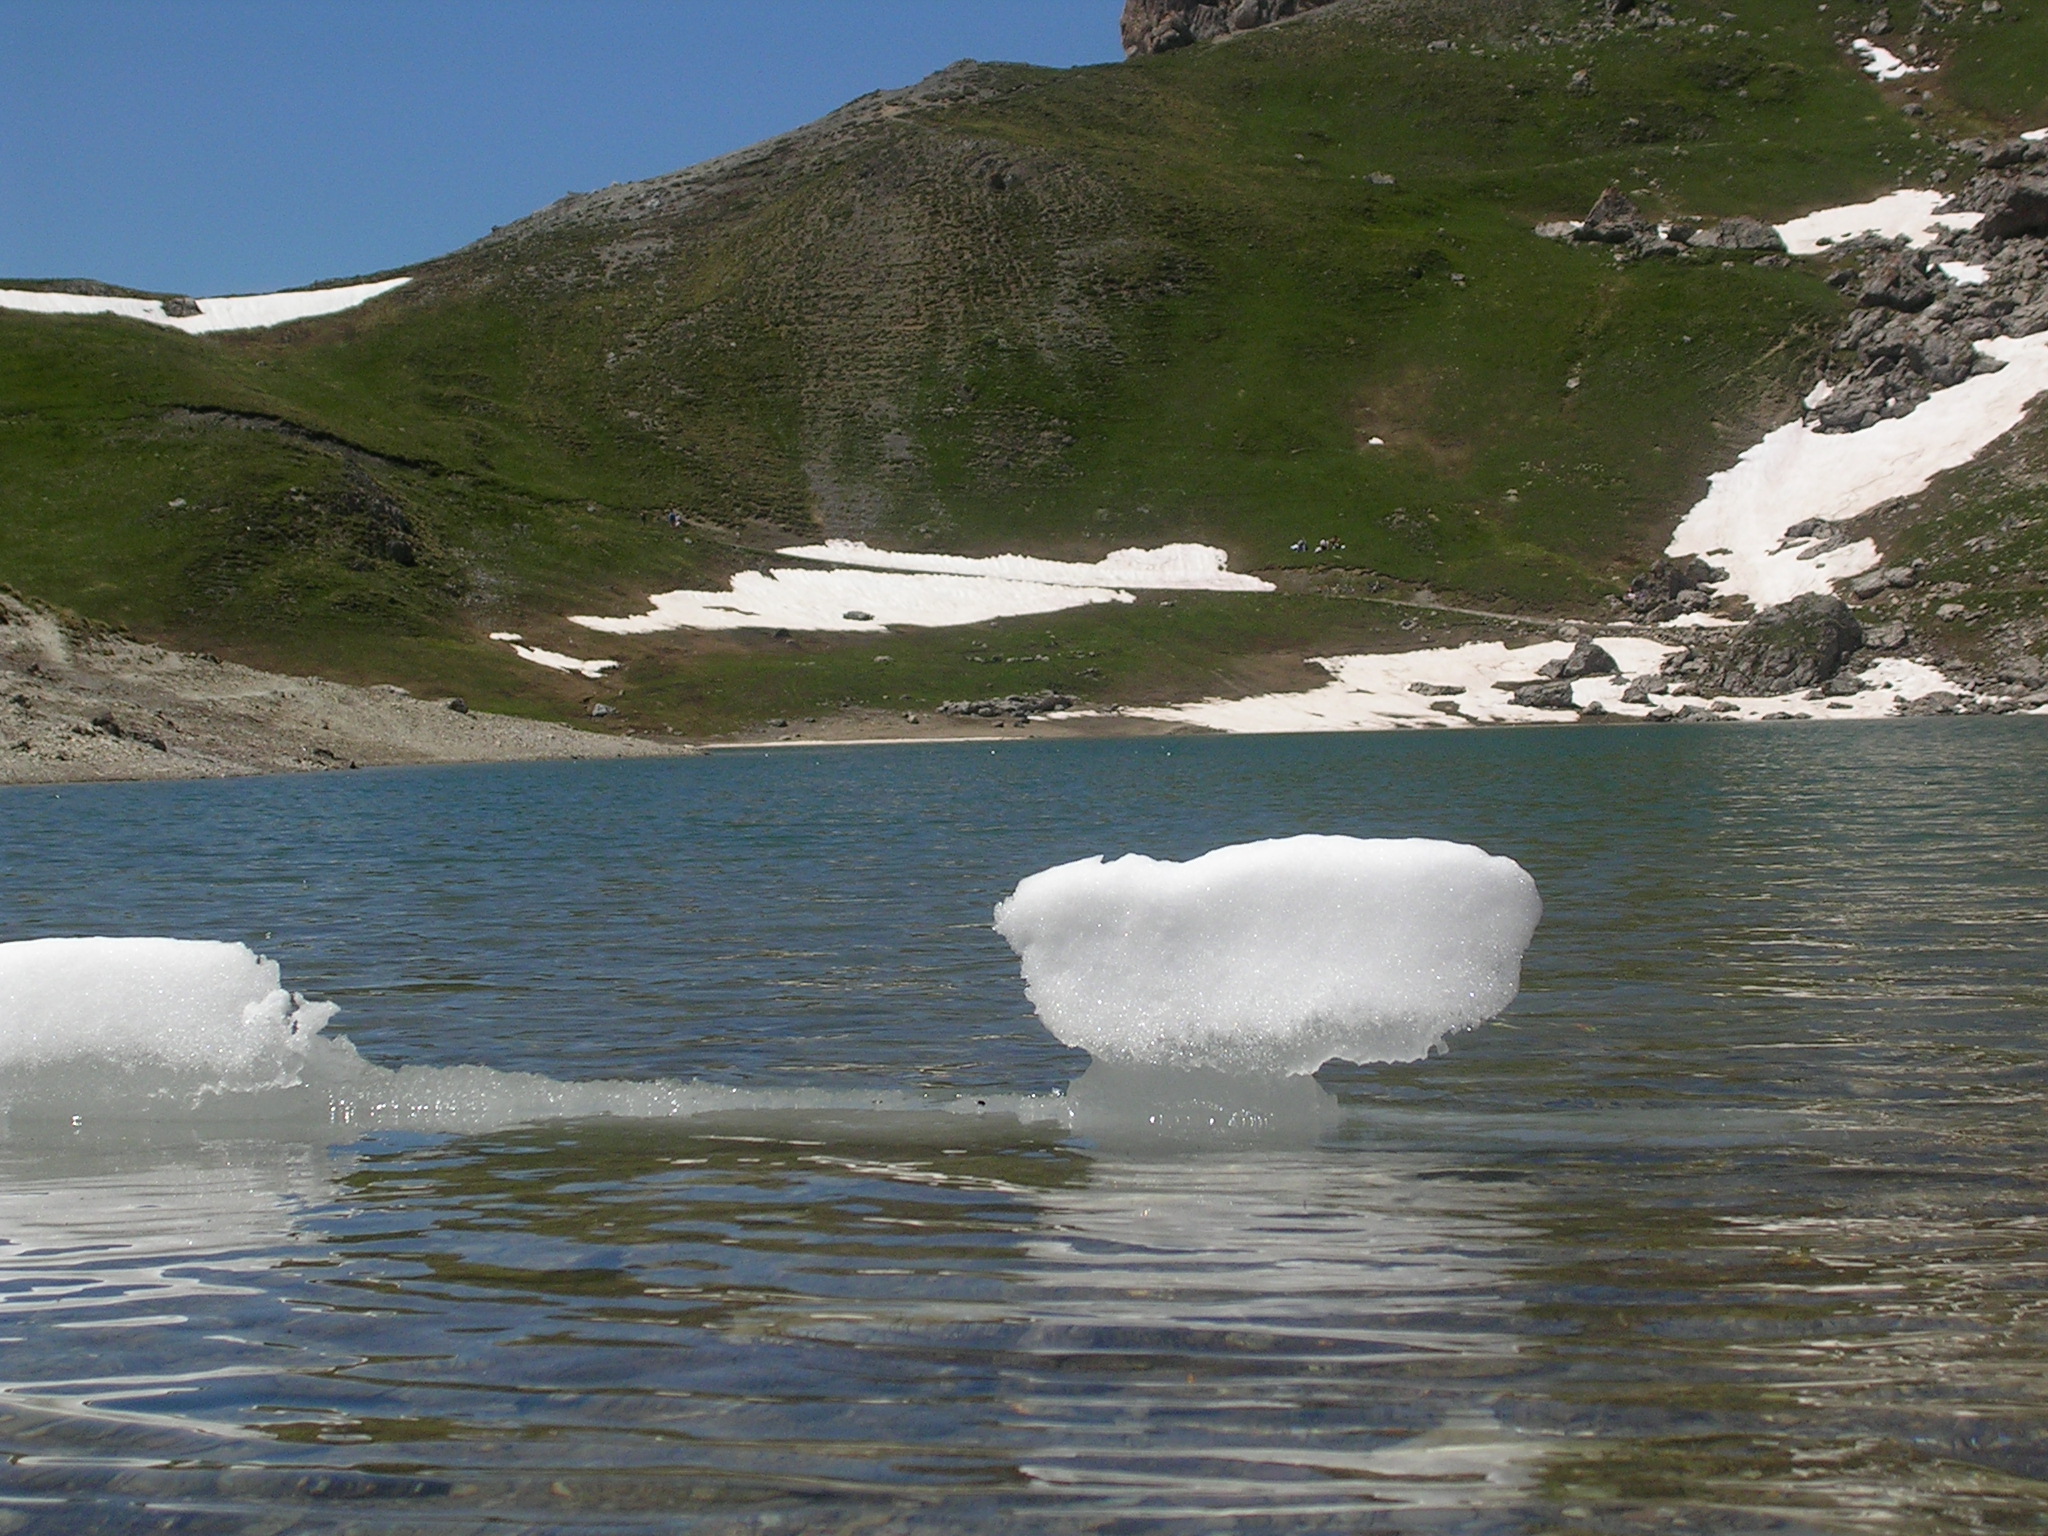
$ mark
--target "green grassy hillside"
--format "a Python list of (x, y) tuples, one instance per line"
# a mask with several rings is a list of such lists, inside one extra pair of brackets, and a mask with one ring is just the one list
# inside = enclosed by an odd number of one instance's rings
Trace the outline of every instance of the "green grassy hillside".
[[(913, 705), (1043, 683), (1110, 699), (1222, 684), (1264, 658), (1362, 642), (1392, 623), (1385, 611), (1330, 595), (1197, 601), (1079, 619), (1001, 626), (980, 638), (1064, 659), (1013, 669), (972, 660), (958, 633), (787, 643), (755, 635), (595, 640), (560, 623), (566, 611), (629, 612), (650, 590), (716, 583), (778, 542), (832, 532), (899, 546), (1072, 555), (1187, 536), (1225, 545), (1240, 569), (1306, 568), (1289, 585), (1392, 593), (1425, 583), (1452, 601), (1538, 612), (1590, 607), (1654, 555), (1707, 476), (1788, 413), (1842, 317), (1842, 300), (1811, 271), (1711, 260), (1627, 263), (1530, 233), (1618, 184), (1652, 212), (1778, 216), (1969, 168), (1946, 141), (2048, 121), (2048, 1), (1925, 8), (1913, 41), (1946, 61), (1918, 117), (1857, 70), (1829, 13), (1786, 0), (1646, 7), (1609, 22), (1603, 5), (1541, 0), (1360, 0), (1258, 33), (1121, 65), (1058, 72), (999, 65), (956, 70), (712, 167), (571, 200), (414, 272), (411, 285), (356, 312), (265, 332), (194, 338), (120, 319), (0, 316), (0, 582), (150, 637), (294, 669), (457, 691), (498, 708), (565, 714), (600, 692), (631, 722), (704, 730), (851, 701)], [(601, 687), (540, 672), (480, 638), (502, 627), (628, 664)], [(1343, 542), (1321, 557), (1291, 552), (1301, 538)]]

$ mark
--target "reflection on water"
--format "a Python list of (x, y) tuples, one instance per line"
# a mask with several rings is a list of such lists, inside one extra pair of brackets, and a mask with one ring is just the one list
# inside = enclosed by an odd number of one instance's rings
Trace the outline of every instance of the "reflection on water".
[[(255, 1129), (0, 1141), (0, 1530), (897, 1530), (1938, 1531), (2048, 1529), (2048, 1138), (2041, 1119), (2048, 998), (2048, 797), (2035, 722), (1947, 721), (1862, 732), (1458, 733), (1459, 739), (1081, 745), (964, 761), (935, 752), (413, 776), (1, 798), (15, 937), (35, 931), (202, 931), (288, 949), (287, 974), (362, 976), (342, 1025), (380, 1062), (483, 1061), (568, 1077), (707, 1073), (733, 1083), (1048, 1092), (1079, 1068), (1022, 1015), (1012, 961), (972, 914), (1031, 867), (1094, 851), (1165, 853), (1286, 830), (1465, 836), (1523, 861), (1548, 901), (1517, 1009), (1429, 1062), (1324, 1070), (1305, 1138), (1160, 1141), (987, 1114), (749, 1112), (663, 1125), (591, 1120), (455, 1136), (382, 1133), (330, 1149)], [(96, 845), (78, 819), (124, 804), (139, 810)], [(185, 870), (146, 893), (105, 876), (134, 866)], [(465, 815), (482, 825), (470, 854), (444, 838)], [(302, 825), (296, 847), (237, 829)]]

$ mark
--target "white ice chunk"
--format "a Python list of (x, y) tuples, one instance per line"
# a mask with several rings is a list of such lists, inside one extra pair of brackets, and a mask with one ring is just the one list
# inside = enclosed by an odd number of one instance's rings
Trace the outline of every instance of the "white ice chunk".
[(1809, 409), (1815, 408), (1830, 398), (1835, 393), (1834, 385), (1826, 379), (1821, 379), (1803, 399), (1803, 404)]
[(2048, 128), (2021, 132), (2020, 137), (2024, 141), (2037, 142), (2048, 141)]
[(1978, 343), (1978, 350), (2004, 361), (2007, 367), (1938, 391), (1904, 418), (1884, 420), (1858, 432), (1826, 434), (1795, 421), (1773, 431), (1729, 468), (1710, 477), (1708, 494), (1679, 522), (1666, 551), (1676, 556), (1717, 550), (1707, 558), (1731, 572), (1721, 591), (1748, 597), (1758, 607), (1778, 604), (1804, 592), (1828, 592), (1834, 582), (1877, 566), (1879, 555), (1871, 540), (1858, 540), (1806, 560), (1783, 546), (1785, 529), (1810, 517), (1836, 522), (1853, 518), (1893, 498), (1918, 494), (1939, 473), (1965, 464), (2019, 423), (2032, 400), (2048, 388), (2048, 332), (2024, 338), (1997, 338)]
[(1215, 547), (1189, 543), (1114, 550), (1095, 563), (1061, 561), (1016, 555), (981, 557), (879, 550), (857, 541), (829, 540), (824, 544), (780, 549), (781, 555), (871, 569), (992, 577), (1022, 582), (1097, 588), (1114, 588), (1266, 592), (1276, 590), (1271, 583), (1249, 575), (1229, 572), (1227, 551)]
[(1812, 255), (1829, 245), (1869, 234), (1886, 240), (1903, 236), (1915, 248), (1926, 247), (1950, 232), (1970, 229), (1985, 216), (1980, 212), (1935, 212), (1950, 196), (1942, 191), (1905, 189), (1862, 203), (1818, 210), (1775, 227), (1791, 255)]
[(1367, 1061), (1416, 1060), (1448, 1034), (1494, 1017), (1518, 991), (1521, 959), (1542, 912), (1534, 882), (1517, 864), (1470, 846), (1430, 840), (1374, 840), (1311, 835), (1224, 847), (1182, 864), (1130, 854), (1109, 863), (1097, 856), (1030, 875), (995, 911), (995, 926), (1021, 957), (1028, 994), (1048, 1030), (1104, 1063), (1255, 1075), (1304, 1074), (1333, 1058)]
[(1958, 261), (1938, 263), (1939, 270), (1957, 284), (1967, 286), (1981, 285), (1988, 281), (1989, 269), (1982, 265)]
[(406, 284), (411, 278), (402, 277), (340, 287), (197, 299), (198, 315), (170, 316), (158, 300), (118, 296), (100, 296), (26, 290), (0, 289), (0, 308), (34, 313), (82, 315), (105, 314), (140, 320), (194, 334), (261, 328), (346, 311)]
[(237, 943), (150, 938), (66, 938), (0, 943), (0, 1077), (10, 1089), (37, 1070), (80, 1067), (96, 1075), (169, 1072), (210, 1085), (254, 1086), (279, 1080), (335, 1011), (331, 1004), (305, 1002), (281, 988), (279, 966)]
[(732, 578), (730, 592), (682, 590), (652, 594), (648, 613), (624, 617), (569, 615), (570, 622), (610, 634), (637, 634), (679, 629), (786, 628), (796, 630), (882, 633), (889, 625), (956, 626), (1006, 617), (1046, 613), (1096, 604), (1134, 602), (1131, 592), (1106, 588), (966, 575), (852, 570), (779, 569), (769, 573), (742, 571)]
[(1890, 83), (1914, 74), (1930, 72), (1924, 68), (1908, 65), (1894, 53), (1866, 38), (1858, 37), (1851, 42), (1851, 49), (1863, 58), (1863, 69), (1880, 83)]

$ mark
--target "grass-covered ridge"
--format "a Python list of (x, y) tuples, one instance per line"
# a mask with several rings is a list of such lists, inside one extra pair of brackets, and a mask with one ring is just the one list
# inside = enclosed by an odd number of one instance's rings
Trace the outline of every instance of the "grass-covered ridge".
[[(825, 531), (918, 547), (1094, 556), (1114, 545), (1192, 536), (1227, 546), (1239, 568), (1338, 566), (1390, 591), (1423, 584), (1476, 605), (1548, 610), (1591, 604), (1648, 560), (1711, 472), (1788, 414), (1843, 310), (1815, 273), (1709, 260), (1627, 264), (1530, 234), (1617, 184), (1654, 212), (1782, 216), (1963, 169), (1947, 139), (2048, 122), (2048, 5), (1962, 11), (1913, 35), (1946, 65), (1920, 118), (1858, 71), (1828, 13), (1782, 0), (1670, 6), (1608, 21), (1595, 3), (1360, 0), (1270, 30), (1122, 65), (1058, 72), (992, 65), (872, 102), (726, 165), (569, 202), (416, 271), (411, 285), (358, 311), (268, 332), (193, 339), (128, 321), (0, 315), (0, 581), (146, 635), (275, 665), (459, 691), (496, 706), (559, 714), (599, 690), (633, 719), (709, 729), (851, 701), (926, 706), (991, 676), (949, 635), (806, 643), (803, 657), (764, 636), (596, 638), (559, 624), (566, 611), (629, 611), (649, 590), (716, 582), (772, 543)], [(1305, 597), (1167, 610), (1195, 644), (1126, 626), (1082, 669), (1030, 681), (1130, 697), (1265, 653), (1330, 649), (1359, 633), (1358, 605)], [(603, 689), (537, 672), (479, 637), (501, 627), (628, 663)], [(1322, 557), (1292, 552), (1299, 539), (1343, 541)]]

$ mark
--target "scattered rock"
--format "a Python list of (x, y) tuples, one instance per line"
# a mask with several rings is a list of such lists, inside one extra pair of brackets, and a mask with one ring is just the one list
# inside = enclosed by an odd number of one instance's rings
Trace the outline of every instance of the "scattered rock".
[(611, 706), (600, 701), (589, 705), (588, 714), (593, 718), (604, 718), (614, 715), (617, 711)]
[(1580, 640), (1567, 657), (1545, 664), (1538, 669), (1542, 678), (1568, 681), (1582, 677), (1617, 674), (1619, 669), (1612, 656), (1603, 648), (1591, 640)]
[(1512, 702), (1520, 707), (1541, 709), (1568, 710), (1575, 708), (1572, 683), (1560, 680), (1549, 680), (1524, 684), (1516, 688), (1511, 695)]
[[(1782, 239), (1772, 225), (1760, 219), (1745, 215), (1738, 215), (1692, 232), (1687, 240), (1688, 245), (1700, 248), (1739, 251), (1783, 252), (1785, 248)], [(1676, 226), (1672, 235), (1676, 239)]]
[(1071, 708), (1077, 702), (1073, 697), (1051, 691), (1033, 695), (1015, 695), (976, 701), (951, 701), (940, 704), (940, 713), (958, 716), (998, 719), (1007, 718), (1023, 718)]
[(1464, 694), (1467, 690), (1461, 685), (1438, 684), (1418, 681), (1409, 684), (1409, 691), (1415, 694), (1432, 697), (1451, 697)]
[(1700, 611), (1712, 605), (1712, 595), (1705, 589), (1711, 584), (1728, 579), (1726, 569), (1713, 566), (1697, 555), (1679, 559), (1662, 558), (1647, 572), (1633, 579), (1624, 600), (1626, 605), (1647, 622), (1661, 623), (1688, 611)]
[(1608, 187), (1601, 195), (1574, 231), (1573, 238), (1580, 241), (1620, 245), (1633, 240), (1659, 238), (1655, 225), (1644, 219), (1636, 205), (1616, 187)]
[(871, 613), (860, 610), (847, 610), (842, 615), (843, 619), (856, 622), (871, 622), (874, 617)]
[(1621, 701), (1630, 704), (1649, 704), (1657, 683), (1662, 680), (1651, 676), (1634, 678), (1626, 686), (1621, 696)]
[(1868, 648), (1880, 650), (1898, 650), (1909, 642), (1910, 633), (1905, 622), (1893, 620), (1865, 626), (1864, 631), (1865, 644)]
[(446, 708), (454, 713), (467, 715), (470, 711), (465, 699), (459, 696), (451, 698), (447, 701)]
[(1911, 700), (1900, 700), (1897, 711), (1900, 716), (1915, 717), (1956, 714), (1962, 711), (1965, 701), (1956, 693), (1944, 690), (1937, 690)]
[(2048, 177), (2035, 175), (2008, 180), (1992, 195), (1985, 200), (1985, 217), (1973, 232), (1980, 240), (2003, 241), (2014, 237), (2048, 233)]
[(1917, 254), (1910, 252), (1898, 252), (1876, 263), (1864, 273), (1858, 304), (1866, 308), (1880, 307), (1903, 312), (1916, 313), (1932, 304), (1936, 295)]

